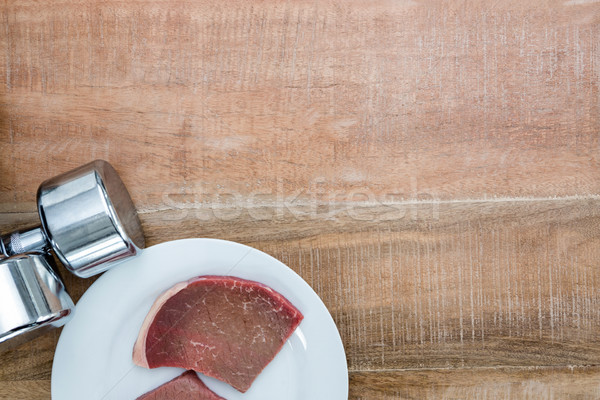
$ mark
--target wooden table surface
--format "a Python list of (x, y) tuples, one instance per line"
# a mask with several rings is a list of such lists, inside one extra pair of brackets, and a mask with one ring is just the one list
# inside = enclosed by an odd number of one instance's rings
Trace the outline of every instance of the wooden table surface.
[[(600, 399), (600, 5), (596, 0), (466, 1), (374, 0), (272, 1), (6, 1), (0, 5), (0, 229), (4, 232), (36, 222), (35, 191), (41, 181), (99, 157), (112, 163), (126, 183), (141, 217), (148, 245), (185, 237), (216, 237), (248, 244), (275, 256), (300, 274), (322, 298), (336, 322), (347, 354), (351, 399)], [(52, 359), (59, 332), (54, 332), (0, 356), (0, 399), (49, 399)], [(69, 292), (77, 300), (94, 279), (82, 280), (64, 273)]]

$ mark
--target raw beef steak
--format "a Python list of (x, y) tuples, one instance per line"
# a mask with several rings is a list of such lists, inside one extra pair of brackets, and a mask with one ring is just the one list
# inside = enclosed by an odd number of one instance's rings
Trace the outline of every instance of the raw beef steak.
[(156, 300), (145, 319), (134, 347), (133, 360), (135, 364), (148, 368), (167, 366), (194, 370), (225, 382), (242, 392), (247, 391), (254, 380), (281, 349), (303, 318), (302, 314), (284, 297), (272, 289), (260, 283), (230, 276), (201, 276), (175, 285)]
[(137, 398), (137, 400), (226, 400), (210, 390), (198, 377), (194, 371), (186, 371), (181, 375), (151, 391)]

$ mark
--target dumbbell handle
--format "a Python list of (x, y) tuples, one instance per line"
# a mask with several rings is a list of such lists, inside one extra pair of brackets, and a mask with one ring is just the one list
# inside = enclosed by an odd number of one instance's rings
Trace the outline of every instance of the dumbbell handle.
[(0, 260), (16, 255), (34, 251), (40, 252), (41, 251), (46, 252), (50, 246), (41, 226), (37, 226), (29, 229), (12, 232), (0, 238)]

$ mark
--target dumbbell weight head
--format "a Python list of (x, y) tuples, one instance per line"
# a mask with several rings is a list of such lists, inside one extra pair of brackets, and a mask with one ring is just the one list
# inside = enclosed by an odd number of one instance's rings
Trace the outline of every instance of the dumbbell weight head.
[(110, 268), (119, 262), (134, 255), (145, 246), (143, 232), (133, 203), (122, 181), (112, 166), (104, 161), (98, 160), (43, 182), (40, 186), (37, 195), (38, 209), (43, 231), (51, 247), (65, 267), (76, 275), (84, 278), (97, 274)]
[(0, 261), (0, 352), (10, 349), (36, 337), (50, 330), (64, 325), (70, 318), (74, 305), (65, 288), (54, 267), (52, 258), (48, 254), (42, 253), (27, 253), (14, 256)]
[(86, 278), (104, 271), (129, 257), (136, 255), (145, 245), (144, 238), (139, 219), (131, 199), (122, 181), (111, 165), (105, 161), (98, 160), (43, 182), (38, 189), (37, 201), (41, 227), (15, 232), (0, 238), (0, 259), (31, 251), (43, 252), (52, 249), (68, 270), (80, 277)]

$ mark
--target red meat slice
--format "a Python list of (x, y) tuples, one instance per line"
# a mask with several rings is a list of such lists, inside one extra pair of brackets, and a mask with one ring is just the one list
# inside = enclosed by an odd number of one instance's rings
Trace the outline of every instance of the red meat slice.
[(167, 366), (194, 370), (225, 382), (242, 392), (247, 391), (255, 379), (280, 350), (304, 317), (286, 298), (272, 289), (260, 283), (230, 276), (201, 276), (175, 285), (156, 300), (145, 319), (134, 347), (133, 360), (135, 364), (148, 368)]
[(181, 375), (151, 391), (137, 398), (137, 400), (226, 400), (210, 390), (198, 377), (194, 371), (186, 371)]

